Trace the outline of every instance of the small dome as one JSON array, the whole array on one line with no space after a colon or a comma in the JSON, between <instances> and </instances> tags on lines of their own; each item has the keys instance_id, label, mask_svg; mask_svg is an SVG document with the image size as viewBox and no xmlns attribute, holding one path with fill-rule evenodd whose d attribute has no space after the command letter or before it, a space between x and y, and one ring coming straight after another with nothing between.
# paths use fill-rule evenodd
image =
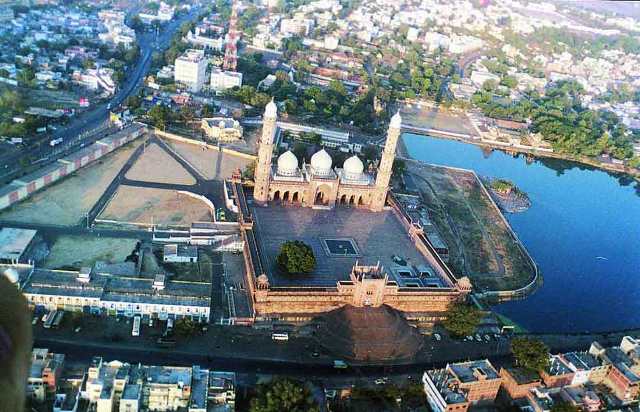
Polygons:
<instances>
[{"instance_id":1,"label":"small dome","mask_svg":"<svg viewBox=\"0 0 640 412\"><path fill-rule=\"evenodd\" d=\"M296 175L298 171L298 160L293 152L289 150L284 153L278 157L277 162L277 173L280 175L287 176Z\"/></svg>"},{"instance_id":2,"label":"small dome","mask_svg":"<svg viewBox=\"0 0 640 412\"><path fill-rule=\"evenodd\" d=\"M330 155L322 148L321 150L315 153L311 158L311 164L312 172L317 175L328 175L331 173L332 163L332 159Z\"/></svg>"},{"instance_id":3,"label":"small dome","mask_svg":"<svg viewBox=\"0 0 640 412\"><path fill-rule=\"evenodd\" d=\"M4 276L12 283L18 283L19 279L19 275L16 269L12 268L9 268L4 271Z\"/></svg>"},{"instance_id":4,"label":"small dome","mask_svg":"<svg viewBox=\"0 0 640 412\"><path fill-rule=\"evenodd\" d=\"M345 161L343 167L345 177L349 179L355 179L360 178L363 173L364 169L364 164L356 154Z\"/></svg>"},{"instance_id":5,"label":"small dome","mask_svg":"<svg viewBox=\"0 0 640 412\"><path fill-rule=\"evenodd\" d=\"M389 127L392 128L398 129L401 128L402 119L400 115L400 114L399 110L391 119L390 122Z\"/></svg>"},{"instance_id":6,"label":"small dome","mask_svg":"<svg viewBox=\"0 0 640 412\"><path fill-rule=\"evenodd\" d=\"M277 118L277 107L273 99L266 105L264 115L264 117L273 119Z\"/></svg>"}]
</instances>

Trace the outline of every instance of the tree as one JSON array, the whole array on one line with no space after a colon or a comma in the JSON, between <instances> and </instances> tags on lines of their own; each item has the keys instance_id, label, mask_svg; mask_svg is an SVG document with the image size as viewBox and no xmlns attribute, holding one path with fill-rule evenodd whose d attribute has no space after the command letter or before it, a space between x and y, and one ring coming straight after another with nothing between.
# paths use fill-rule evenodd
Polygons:
<instances>
[{"instance_id":1,"label":"tree","mask_svg":"<svg viewBox=\"0 0 640 412\"><path fill-rule=\"evenodd\" d=\"M133 16L130 22L130 26L134 31L138 32L142 32L144 29L144 24L138 15L134 16Z\"/></svg>"},{"instance_id":2,"label":"tree","mask_svg":"<svg viewBox=\"0 0 640 412\"><path fill-rule=\"evenodd\" d=\"M19 82L23 85L27 86L31 86L33 81L35 78L35 74L32 68L28 66L24 68L18 73L17 78L18 82Z\"/></svg>"},{"instance_id":3,"label":"tree","mask_svg":"<svg viewBox=\"0 0 640 412\"><path fill-rule=\"evenodd\" d=\"M406 163L403 159L399 159L395 158L393 162L392 169L392 175L395 177L399 177L403 175L406 170Z\"/></svg>"},{"instance_id":4,"label":"tree","mask_svg":"<svg viewBox=\"0 0 640 412\"><path fill-rule=\"evenodd\" d=\"M255 171L257 165L257 161L254 160L253 162L247 164L244 169L241 173L242 175L242 179L252 180L254 179Z\"/></svg>"},{"instance_id":5,"label":"tree","mask_svg":"<svg viewBox=\"0 0 640 412\"><path fill-rule=\"evenodd\" d=\"M183 337L187 337L191 336L197 332L197 325L192 319L188 318L180 318L175 323L175 331L177 335Z\"/></svg>"},{"instance_id":6,"label":"tree","mask_svg":"<svg viewBox=\"0 0 640 412\"><path fill-rule=\"evenodd\" d=\"M550 412L579 412L580 410L579 408L565 401L562 401L554 403L550 410L552 411Z\"/></svg>"},{"instance_id":7,"label":"tree","mask_svg":"<svg viewBox=\"0 0 640 412\"><path fill-rule=\"evenodd\" d=\"M287 241L281 245L280 251L276 259L276 261L280 268L288 273L309 273L315 269L316 261L313 251L310 246L300 241Z\"/></svg>"},{"instance_id":8,"label":"tree","mask_svg":"<svg viewBox=\"0 0 640 412\"><path fill-rule=\"evenodd\" d=\"M170 119L170 114L169 109L165 106L161 105L157 105L149 110L148 115L153 125L158 128L164 130L166 129L166 126Z\"/></svg>"},{"instance_id":9,"label":"tree","mask_svg":"<svg viewBox=\"0 0 640 412\"><path fill-rule=\"evenodd\" d=\"M549 349L543 342L539 340L519 337L512 340L511 345L511 349L517 365L518 366L534 371L538 372L546 369L549 362Z\"/></svg>"},{"instance_id":10,"label":"tree","mask_svg":"<svg viewBox=\"0 0 640 412\"><path fill-rule=\"evenodd\" d=\"M288 379L277 379L267 384L259 385L256 397L251 400L249 412L279 412L283 411L294 412L318 412L319 409L315 402L309 389L302 383Z\"/></svg>"},{"instance_id":11,"label":"tree","mask_svg":"<svg viewBox=\"0 0 640 412\"><path fill-rule=\"evenodd\" d=\"M448 310L446 319L443 323L443 325L448 332L454 336L459 337L471 335L473 334L482 317L482 312L474 306L460 302L456 302Z\"/></svg>"}]
</instances>

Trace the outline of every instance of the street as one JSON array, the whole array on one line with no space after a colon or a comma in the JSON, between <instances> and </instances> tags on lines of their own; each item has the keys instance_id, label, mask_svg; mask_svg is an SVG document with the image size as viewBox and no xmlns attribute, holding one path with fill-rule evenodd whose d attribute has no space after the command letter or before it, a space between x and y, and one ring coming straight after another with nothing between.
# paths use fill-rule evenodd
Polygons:
<instances>
[{"instance_id":1,"label":"street","mask_svg":"<svg viewBox=\"0 0 640 412\"><path fill-rule=\"evenodd\" d=\"M71 120L68 126L59 128L53 134L41 139L36 146L21 148L17 147L0 155L0 184L5 184L46 164L51 163L73 151L92 143L105 136L108 127L109 107L115 108L121 104L138 89L151 66L151 57L154 51L163 51L168 47L175 31L185 22L192 19L198 15L199 7L194 7L190 12L170 22L159 36L154 33L145 32L136 36L140 47L140 57L135 67L128 71L125 81L110 100L97 105L81 115ZM49 145L48 140L62 138L63 142L53 147Z\"/></svg>"}]
</instances>

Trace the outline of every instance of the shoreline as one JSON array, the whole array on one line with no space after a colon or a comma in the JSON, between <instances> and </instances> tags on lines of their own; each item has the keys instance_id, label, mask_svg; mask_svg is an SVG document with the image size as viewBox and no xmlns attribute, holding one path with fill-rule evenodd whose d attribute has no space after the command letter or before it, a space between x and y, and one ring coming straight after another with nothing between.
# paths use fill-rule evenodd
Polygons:
<instances>
[{"instance_id":1,"label":"shoreline","mask_svg":"<svg viewBox=\"0 0 640 412\"><path fill-rule=\"evenodd\" d=\"M435 130L428 132L409 126L409 130L403 130L402 134L407 133L444 140L451 140L473 145L482 148L502 151L508 154L521 154L531 156L536 159L546 158L560 160L574 163L578 165L590 167L602 171L629 177L640 183L640 171L636 171L626 166L618 166L606 164L597 161L586 157L574 157L569 155L553 152L539 151L535 149L525 149L517 147L493 144L485 141L477 140L454 136L448 133L442 134ZM407 150L403 139L400 139L402 145L398 144L398 155L407 158L412 159Z\"/></svg>"}]
</instances>

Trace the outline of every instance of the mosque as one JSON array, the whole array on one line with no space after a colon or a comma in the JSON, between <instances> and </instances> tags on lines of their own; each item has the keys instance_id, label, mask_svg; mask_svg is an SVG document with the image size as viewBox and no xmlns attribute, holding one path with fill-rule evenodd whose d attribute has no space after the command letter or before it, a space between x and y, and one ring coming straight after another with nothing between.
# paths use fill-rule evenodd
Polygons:
<instances>
[{"instance_id":1,"label":"mosque","mask_svg":"<svg viewBox=\"0 0 640 412\"><path fill-rule=\"evenodd\" d=\"M401 118L399 113L395 114L391 120L384 151L376 174L365 171L364 164L356 154L345 161L342 168L333 167L333 160L327 151L321 149L312 156L309 163L303 162L302 168L297 157L289 150L279 156L275 165L271 165L276 133L277 108L273 100L266 107L263 120L263 131L259 145L258 160L255 175L254 200L261 204L265 204L270 201L296 203L306 207L325 208L332 208L337 205L349 205L380 212L385 204L395 156L396 147L401 128Z\"/></svg>"}]
</instances>

